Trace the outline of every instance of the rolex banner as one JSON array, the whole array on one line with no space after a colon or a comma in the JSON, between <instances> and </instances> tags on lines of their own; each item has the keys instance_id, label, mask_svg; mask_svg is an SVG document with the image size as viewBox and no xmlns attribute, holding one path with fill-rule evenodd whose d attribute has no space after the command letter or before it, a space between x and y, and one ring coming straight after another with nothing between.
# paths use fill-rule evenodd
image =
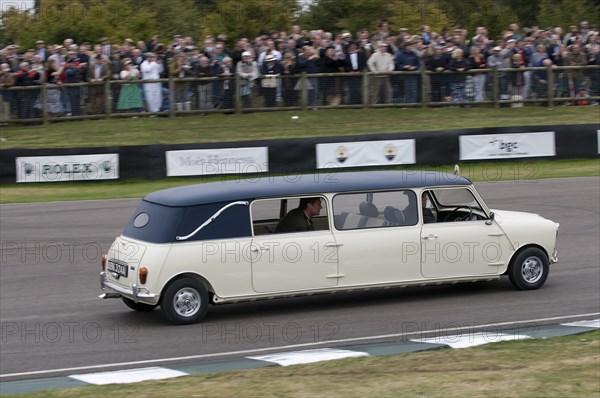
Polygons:
<instances>
[{"instance_id":1,"label":"rolex banner","mask_svg":"<svg viewBox=\"0 0 600 398\"><path fill-rule=\"evenodd\" d=\"M416 162L415 139L408 139L406 140L391 140L347 142L316 144L317 169L341 167L379 166L390 165L414 164Z\"/></svg>"},{"instance_id":2,"label":"rolex banner","mask_svg":"<svg viewBox=\"0 0 600 398\"><path fill-rule=\"evenodd\" d=\"M27 182L53 182L76 181L98 180L115 179L119 179L119 155L115 153L110 153L106 154L80 155L51 156L29 157L16 157L16 180L18 183Z\"/></svg>"}]
</instances>

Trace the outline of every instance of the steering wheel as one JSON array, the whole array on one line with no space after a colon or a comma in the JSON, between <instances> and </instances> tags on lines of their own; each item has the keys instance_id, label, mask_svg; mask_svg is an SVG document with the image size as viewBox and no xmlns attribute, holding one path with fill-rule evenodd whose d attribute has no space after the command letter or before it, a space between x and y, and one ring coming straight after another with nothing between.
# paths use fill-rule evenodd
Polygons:
<instances>
[{"instance_id":1,"label":"steering wheel","mask_svg":"<svg viewBox=\"0 0 600 398\"><path fill-rule=\"evenodd\" d=\"M457 207L453 210L444 218L444 222L452 220L453 216L456 214L459 209L465 208L469 210L469 214L467 216L463 217L459 217L453 220L456 221L463 221L470 220L472 216L473 212L472 207L467 205L463 205Z\"/></svg>"}]
</instances>

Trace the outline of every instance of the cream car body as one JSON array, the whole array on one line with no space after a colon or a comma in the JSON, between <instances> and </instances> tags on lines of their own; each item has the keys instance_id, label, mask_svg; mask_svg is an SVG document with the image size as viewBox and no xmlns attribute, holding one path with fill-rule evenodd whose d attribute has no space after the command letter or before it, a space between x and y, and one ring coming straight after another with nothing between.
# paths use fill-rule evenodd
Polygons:
<instances>
[{"instance_id":1,"label":"cream car body","mask_svg":"<svg viewBox=\"0 0 600 398\"><path fill-rule=\"evenodd\" d=\"M385 171L380 172L341 173L330 175L308 175L210 183L158 191L144 198L123 233L111 246L103 261L101 276L102 298L122 298L129 307L138 311L149 311L160 305L166 318L176 324L192 323L203 318L210 303L215 304L373 288L493 280L507 274L518 289L536 289L546 281L549 263L557 261L555 246L559 225L538 215L489 209L468 179L446 173ZM321 214L313 218L314 230L290 233L273 233L277 223L303 197L320 197L323 205ZM436 220L429 223L426 213L431 214Z\"/></svg>"}]
</instances>

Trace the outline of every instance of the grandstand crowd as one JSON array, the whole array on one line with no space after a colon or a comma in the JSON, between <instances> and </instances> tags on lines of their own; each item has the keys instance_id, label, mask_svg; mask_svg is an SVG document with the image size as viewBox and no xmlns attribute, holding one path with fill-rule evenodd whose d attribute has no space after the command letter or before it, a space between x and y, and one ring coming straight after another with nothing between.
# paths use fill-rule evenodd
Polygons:
<instances>
[{"instance_id":1,"label":"grandstand crowd","mask_svg":"<svg viewBox=\"0 0 600 398\"><path fill-rule=\"evenodd\" d=\"M35 117L42 107L39 90L6 90L12 87L25 87L50 84L45 101L48 113L58 115L81 115L85 106L86 115L105 112L107 93L102 83L111 80L125 82L114 86L111 93L114 111L159 112L170 106L180 111L195 109L233 108L234 95L239 95L244 108L255 106L258 95L265 107L297 105L299 100L298 79L293 77L305 72L310 74L325 73L329 75L308 78L308 105L360 104L363 97L360 75L365 71L373 73L368 95L371 103L415 103L421 101L421 70L431 71L427 85L431 102L485 101L489 96L490 73L472 73L476 69L508 68L516 72L500 72L497 93L500 99L545 97L548 82L547 69L518 71L526 67L573 66L600 65L600 37L597 26L584 21L567 29L531 27L522 29L513 23L497 37L491 39L485 26L478 27L470 34L465 28L433 32L426 24L416 33L404 28L393 30L387 21L381 21L375 33L364 29L357 32L343 31L335 33L318 30L306 31L296 24L289 30L256 37L231 39L225 35L206 36L201 43L177 34L166 42L159 36L137 41L129 39L116 43L105 37L94 43L77 43L67 38L61 43L48 43L38 39L35 48L23 48L16 44L5 46L0 52L0 118L6 120L13 115L20 119ZM583 97L600 95L599 73L597 69L567 70L557 78L558 97ZM218 77L226 79L177 80L173 104L168 104L165 98L166 83L154 80L168 78L201 78ZM240 76L242 83L237 92L233 77ZM86 88L63 84L89 82ZM338 72L348 72L342 77L334 77ZM394 71L414 73L389 74Z\"/></svg>"}]
</instances>

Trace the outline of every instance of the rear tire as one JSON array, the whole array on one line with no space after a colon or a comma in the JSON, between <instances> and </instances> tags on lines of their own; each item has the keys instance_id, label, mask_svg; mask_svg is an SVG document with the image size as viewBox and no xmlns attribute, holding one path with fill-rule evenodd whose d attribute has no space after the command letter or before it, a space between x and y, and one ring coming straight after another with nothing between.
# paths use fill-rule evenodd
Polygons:
<instances>
[{"instance_id":1,"label":"rear tire","mask_svg":"<svg viewBox=\"0 0 600 398\"><path fill-rule=\"evenodd\" d=\"M207 291L201 283L192 278L183 278L174 281L166 288L161 298L161 310L166 319L172 323L177 325L190 324L197 322L204 317L208 309L209 298Z\"/></svg>"},{"instance_id":2,"label":"rear tire","mask_svg":"<svg viewBox=\"0 0 600 398\"><path fill-rule=\"evenodd\" d=\"M146 312L154 310L158 305L159 304L153 305L152 305L141 303L136 303L132 300L128 298L124 297L122 297L123 302L130 308L136 311L141 312Z\"/></svg>"},{"instance_id":3,"label":"rear tire","mask_svg":"<svg viewBox=\"0 0 600 398\"><path fill-rule=\"evenodd\" d=\"M525 249L516 256L512 262L508 270L508 275L511 282L518 290L532 290L541 287L545 282L548 276L549 270L549 262L545 253L541 250L537 248L532 247Z\"/></svg>"}]
</instances>

